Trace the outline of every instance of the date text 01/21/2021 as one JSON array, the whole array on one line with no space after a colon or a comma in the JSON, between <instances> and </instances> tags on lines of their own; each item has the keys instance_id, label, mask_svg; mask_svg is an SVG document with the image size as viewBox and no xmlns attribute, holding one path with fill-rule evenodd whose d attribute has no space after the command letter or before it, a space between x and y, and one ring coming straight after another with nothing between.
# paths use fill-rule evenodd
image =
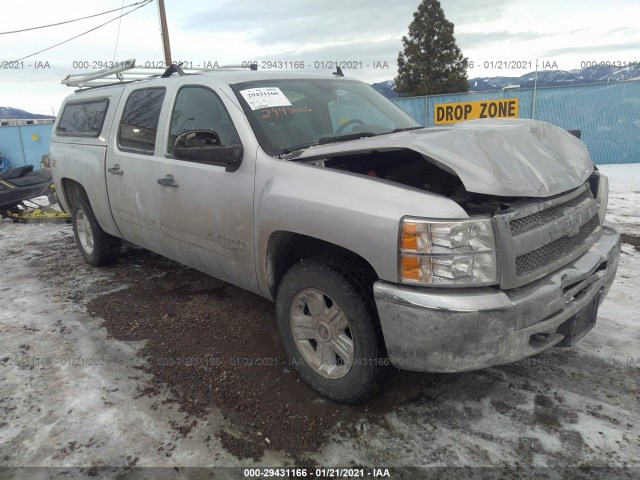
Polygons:
<instances>
[{"instance_id":1,"label":"date text 01/21/2021","mask_svg":"<svg viewBox=\"0 0 640 480\"><path fill-rule=\"evenodd\" d=\"M23 61L10 61L0 60L0 70L11 70L34 69L51 69L51 65L49 61L34 61L26 63Z\"/></svg>"},{"instance_id":2,"label":"date text 01/21/2021","mask_svg":"<svg viewBox=\"0 0 640 480\"><path fill-rule=\"evenodd\" d=\"M236 65L245 68L250 68L255 65L262 70L298 70L309 69L324 70L339 68L350 70L371 69L390 69L394 63L386 60L315 60L311 61L305 60L245 60ZM224 69L226 64L216 60L204 60L200 61L186 60L174 60L171 65L177 65L184 69ZM122 66L122 62L95 60L77 60L72 63L73 70L91 70L111 68L116 68ZM161 60L139 62L136 66L137 68L160 69L166 68L166 63Z\"/></svg>"},{"instance_id":3,"label":"date text 01/21/2021","mask_svg":"<svg viewBox=\"0 0 640 480\"><path fill-rule=\"evenodd\" d=\"M390 478L390 472L388 468L325 468L319 467L314 469L310 469L302 467L292 467L290 468L244 468L243 473L245 478L255 478L280 477L303 478L307 477L312 478Z\"/></svg>"}]
</instances>

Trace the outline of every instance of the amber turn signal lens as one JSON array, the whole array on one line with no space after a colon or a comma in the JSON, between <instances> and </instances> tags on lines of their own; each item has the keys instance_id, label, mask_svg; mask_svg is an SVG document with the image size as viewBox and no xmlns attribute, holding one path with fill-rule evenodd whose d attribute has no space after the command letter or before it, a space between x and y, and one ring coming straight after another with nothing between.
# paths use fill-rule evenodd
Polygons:
<instances>
[{"instance_id":1,"label":"amber turn signal lens","mask_svg":"<svg viewBox=\"0 0 640 480\"><path fill-rule=\"evenodd\" d=\"M405 222L402 227L402 243L401 248L404 250L416 251L418 247L418 237L419 233L417 224Z\"/></svg>"},{"instance_id":2,"label":"amber turn signal lens","mask_svg":"<svg viewBox=\"0 0 640 480\"><path fill-rule=\"evenodd\" d=\"M401 259L401 276L403 280L407 280L420 281L420 258L413 256L403 256Z\"/></svg>"}]
</instances>

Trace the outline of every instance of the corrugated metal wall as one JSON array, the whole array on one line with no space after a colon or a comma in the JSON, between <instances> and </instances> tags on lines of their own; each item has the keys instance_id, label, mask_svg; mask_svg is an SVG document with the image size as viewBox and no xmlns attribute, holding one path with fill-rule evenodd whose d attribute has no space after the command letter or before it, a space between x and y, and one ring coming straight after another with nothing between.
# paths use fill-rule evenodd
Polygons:
<instances>
[{"instance_id":1,"label":"corrugated metal wall","mask_svg":"<svg viewBox=\"0 0 640 480\"><path fill-rule=\"evenodd\" d=\"M560 87L538 88L535 93L535 118L557 125L568 130L581 130L583 140L587 145L595 164L640 163L640 81ZM505 98L519 98L519 118L532 118L534 95L533 89L509 89L504 91L405 98L394 99L397 104L423 126L434 126L434 105L439 104Z\"/></svg>"},{"instance_id":2,"label":"corrugated metal wall","mask_svg":"<svg viewBox=\"0 0 640 480\"><path fill-rule=\"evenodd\" d=\"M6 157L10 163L10 168L20 167L26 165L34 165L35 169L39 169L42 156L49 153L49 144L53 125L51 124L35 125L5 126L0 127L0 156Z\"/></svg>"}]
</instances>

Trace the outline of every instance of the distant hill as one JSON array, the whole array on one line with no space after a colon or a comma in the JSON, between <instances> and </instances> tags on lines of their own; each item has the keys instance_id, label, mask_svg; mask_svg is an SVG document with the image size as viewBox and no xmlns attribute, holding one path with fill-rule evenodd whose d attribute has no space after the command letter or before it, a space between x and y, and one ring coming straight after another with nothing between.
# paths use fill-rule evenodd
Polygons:
<instances>
[{"instance_id":1,"label":"distant hill","mask_svg":"<svg viewBox=\"0 0 640 480\"><path fill-rule=\"evenodd\" d=\"M30 113L23 110L10 107L0 107L0 118L3 119L51 119L56 118L50 115L43 115Z\"/></svg>"},{"instance_id":2,"label":"distant hill","mask_svg":"<svg viewBox=\"0 0 640 480\"><path fill-rule=\"evenodd\" d=\"M593 67L568 71L562 70L542 70L537 72L537 87L544 87L574 85L615 82L631 80L640 80L640 66L622 68L612 67ZM469 92L496 91L508 86L518 85L522 88L533 88L536 75L534 71L517 77L506 76L486 77L476 77L469 80ZM395 98L399 96L395 90L395 83L390 81L372 84L373 88L389 98Z\"/></svg>"},{"instance_id":3,"label":"distant hill","mask_svg":"<svg viewBox=\"0 0 640 480\"><path fill-rule=\"evenodd\" d=\"M615 82L630 80L640 80L640 66L623 68L609 67L593 67L568 71L562 70L543 70L537 72L537 87L544 87ZM469 91L476 91L499 90L508 85L518 85L522 88L533 88L536 76L536 72L530 72L518 77L477 77L469 80Z\"/></svg>"},{"instance_id":4,"label":"distant hill","mask_svg":"<svg viewBox=\"0 0 640 480\"><path fill-rule=\"evenodd\" d=\"M395 90L395 82L391 81L384 81L386 82L375 83L371 85L374 89L388 98L393 99L399 96Z\"/></svg>"}]
</instances>

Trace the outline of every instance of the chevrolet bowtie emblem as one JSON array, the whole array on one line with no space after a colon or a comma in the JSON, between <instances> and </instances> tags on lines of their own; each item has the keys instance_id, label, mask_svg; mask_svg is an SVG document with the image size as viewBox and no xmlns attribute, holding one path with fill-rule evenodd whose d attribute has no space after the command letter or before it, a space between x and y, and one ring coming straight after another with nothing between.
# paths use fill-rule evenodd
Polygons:
<instances>
[{"instance_id":1,"label":"chevrolet bowtie emblem","mask_svg":"<svg viewBox=\"0 0 640 480\"><path fill-rule=\"evenodd\" d=\"M576 209L576 207L569 207L564 210L564 215L566 219L567 236L571 237L575 235L579 232L582 221L582 211Z\"/></svg>"}]
</instances>

